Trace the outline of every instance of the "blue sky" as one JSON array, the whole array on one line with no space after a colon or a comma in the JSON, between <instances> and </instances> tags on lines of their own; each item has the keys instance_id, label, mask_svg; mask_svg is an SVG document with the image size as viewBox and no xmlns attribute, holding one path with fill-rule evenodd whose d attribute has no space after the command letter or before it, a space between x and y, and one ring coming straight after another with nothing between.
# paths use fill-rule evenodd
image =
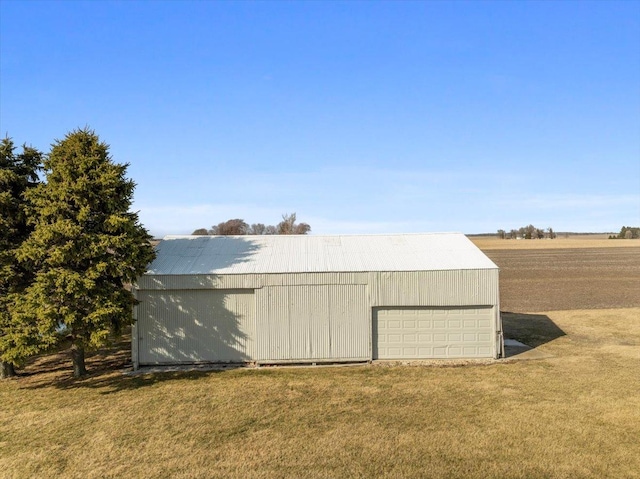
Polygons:
<instances>
[{"instance_id":1,"label":"blue sky","mask_svg":"<svg viewBox=\"0 0 640 479\"><path fill-rule=\"evenodd\" d=\"M490 232L532 224L561 231L602 232L619 230L622 225L640 225L640 2L167 2L24 2L1 0L0 5L0 130L19 143L26 142L43 150L74 128L90 126L109 144L114 161L131 163L127 174L138 183L133 206L152 235L182 234L238 216L248 222L277 223L283 213L297 212L298 219L310 223L314 234L419 232L434 231Z\"/></svg>"}]
</instances>

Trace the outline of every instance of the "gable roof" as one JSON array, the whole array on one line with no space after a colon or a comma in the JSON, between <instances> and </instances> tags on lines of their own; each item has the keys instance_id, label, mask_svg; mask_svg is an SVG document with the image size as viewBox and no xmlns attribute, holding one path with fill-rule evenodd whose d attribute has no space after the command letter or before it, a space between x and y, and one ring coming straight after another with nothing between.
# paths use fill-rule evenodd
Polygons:
<instances>
[{"instance_id":1,"label":"gable roof","mask_svg":"<svg viewBox=\"0 0 640 479\"><path fill-rule=\"evenodd\" d=\"M167 236L157 245L157 257L149 267L147 274L154 275L241 274L321 272L349 272L496 269L496 265L462 233L431 233L426 234L370 235L317 236L313 235L217 236Z\"/></svg>"}]
</instances>

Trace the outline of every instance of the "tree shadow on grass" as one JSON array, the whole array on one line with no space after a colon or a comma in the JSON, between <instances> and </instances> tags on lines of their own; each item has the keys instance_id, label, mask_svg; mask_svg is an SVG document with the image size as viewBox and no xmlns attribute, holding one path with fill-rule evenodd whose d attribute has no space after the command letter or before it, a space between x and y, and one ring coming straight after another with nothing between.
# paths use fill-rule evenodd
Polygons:
<instances>
[{"instance_id":1,"label":"tree shadow on grass","mask_svg":"<svg viewBox=\"0 0 640 479\"><path fill-rule=\"evenodd\" d=\"M54 388L62 390L67 390L83 388L99 390L99 394L110 394L122 391L133 390L171 380L194 380L232 368L192 371L188 370L146 373L142 371L136 375L125 374L132 370L130 342L130 336L127 335L110 347L87 353L86 362L88 374L81 378L74 378L71 360L67 349L33 358L25 368L18 370L18 379L21 383L20 387L24 389L41 389Z\"/></svg>"},{"instance_id":2,"label":"tree shadow on grass","mask_svg":"<svg viewBox=\"0 0 640 479\"><path fill-rule=\"evenodd\" d=\"M504 336L505 339L514 339L530 347L535 348L566 335L566 333L551 320L547 315L541 314L527 314L511 312L501 312L502 317Z\"/></svg>"}]
</instances>

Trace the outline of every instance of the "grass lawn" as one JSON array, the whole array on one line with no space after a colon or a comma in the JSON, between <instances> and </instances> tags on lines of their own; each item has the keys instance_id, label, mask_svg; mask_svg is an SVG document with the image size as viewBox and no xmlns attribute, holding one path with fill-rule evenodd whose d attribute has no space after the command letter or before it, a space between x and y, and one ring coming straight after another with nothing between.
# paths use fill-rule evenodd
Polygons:
<instances>
[{"instance_id":1,"label":"grass lawn","mask_svg":"<svg viewBox=\"0 0 640 479\"><path fill-rule=\"evenodd\" d=\"M0 477L76 478L341 477L579 478L640 477L640 308L551 312L526 316L510 315L504 320L511 337L530 342L552 358L530 361L505 361L459 367L409 366L382 366L248 369L217 372L169 373L125 376L113 369L127 352L114 350L112 356L95 356L89 364L94 373L82 381L69 380L70 368L54 357L43 358L17 380L0 381Z\"/></svg>"}]
</instances>

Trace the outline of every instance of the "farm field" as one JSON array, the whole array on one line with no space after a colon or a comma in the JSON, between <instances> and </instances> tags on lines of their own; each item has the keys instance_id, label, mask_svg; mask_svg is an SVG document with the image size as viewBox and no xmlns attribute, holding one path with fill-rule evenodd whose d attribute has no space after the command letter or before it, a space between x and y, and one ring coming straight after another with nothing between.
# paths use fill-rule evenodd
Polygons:
<instances>
[{"instance_id":1,"label":"farm field","mask_svg":"<svg viewBox=\"0 0 640 479\"><path fill-rule=\"evenodd\" d=\"M524 249L486 249L485 254L500 267L500 302L502 311L539 311L616 308L640 306L640 246L636 247L614 247L598 248L578 247L574 248Z\"/></svg>"},{"instance_id":2,"label":"farm field","mask_svg":"<svg viewBox=\"0 0 640 479\"><path fill-rule=\"evenodd\" d=\"M547 353L547 359L520 361L514 359L457 366L384 366L238 369L224 371L127 375L121 372L130 360L126 341L89 358L90 377L77 381L70 378L70 363L65 355L50 355L35 360L17 380L0 381L0 478L39 477L86 478L331 477L588 478L615 477L640 478L640 247L574 247L569 248L485 249L501 270L501 291L506 335Z\"/></svg>"},{"instance_id":3,"label":"farm field","mask_svg":"<svg viewBox=\"0 0 640 479\"><path fill-rule=\"evenodd\" d=\"M640 247L640 240L636 239L632 240L609 240L607 234L586 234L584 235L571 235L567 237L560 236L552 240L543 239L539 240L503 240L493 236L472 236L468 238L477 246L484 251L496 249L514 249L519 250L542 249L597 248L613 248Z\"/></svg>"}]
</instances>

